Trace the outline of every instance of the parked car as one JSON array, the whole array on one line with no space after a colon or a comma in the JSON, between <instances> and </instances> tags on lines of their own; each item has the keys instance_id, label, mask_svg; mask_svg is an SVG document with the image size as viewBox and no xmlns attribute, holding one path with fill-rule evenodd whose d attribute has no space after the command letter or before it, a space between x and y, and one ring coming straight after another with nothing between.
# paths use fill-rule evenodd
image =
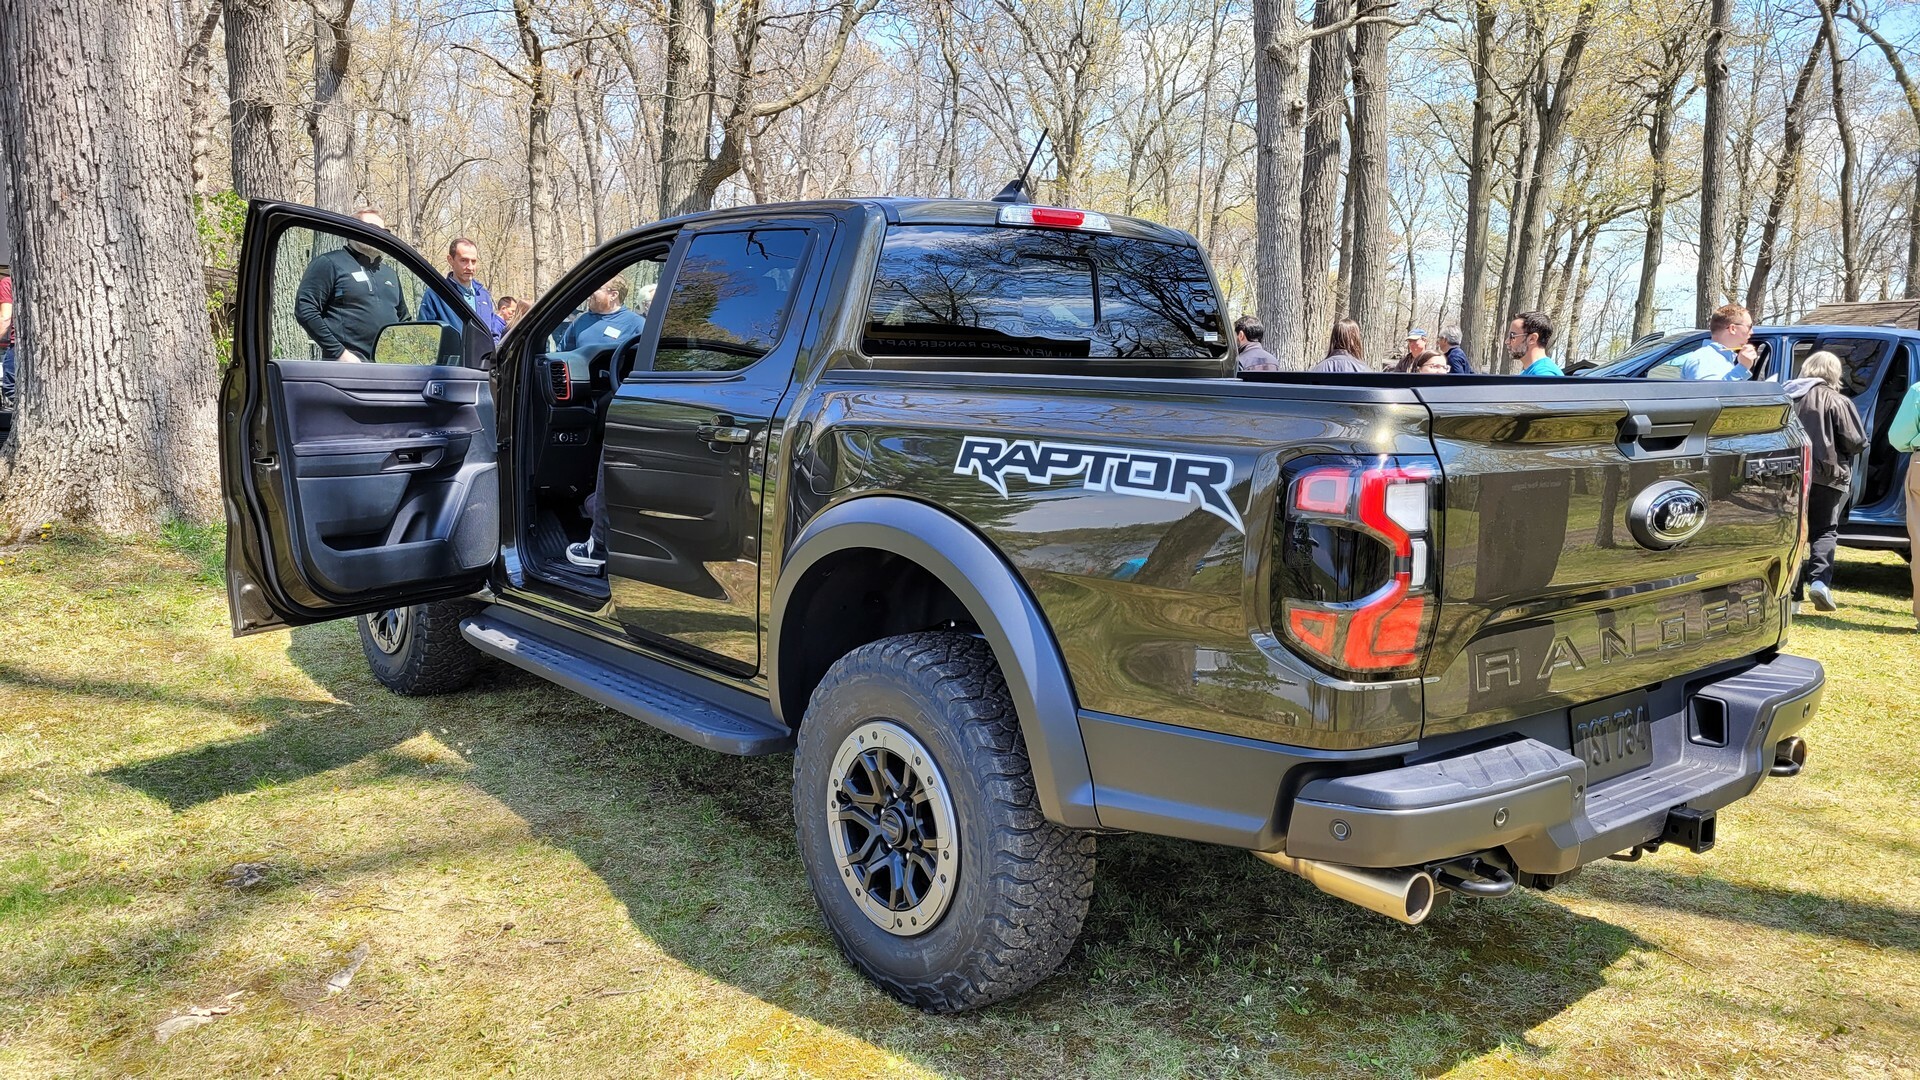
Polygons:
<instances>
[{"instance_id":1,"label":"parked car","mask_svg":"<svg viewBox=\"0 0 1920 1080\"><path fill-rule=\"evenodd\" d=\"M1846 325L1756 326L1751 338L1760 355L1750 377L1757 381L1783 382L1797 375L1806 356L1820 349L1836 354L1843 366L1842 391L1853 399L1870 442L1856 463L1852 493L1840 532L1840 543L1857 548L1895 550L1912 559L1905 523L1904 482L1910 458L1890 445L1885 432L1909 386L1920 376L1920 330ZM1707 339L1707 331L1694 329L1658 333L1636 342L1625 354L1609 362L1577 372L1583 376L1679 379L1679 361Z\"/></svg>"},{"instance_id":2,"label":"parked car","mask_svg":"<svg viewBox=\"0 0 1920 1080\"><path fill-rule=\"evenodd\" d=\"M1479 376L1234 374L1233 335L1205 254L1190 235L1144 221L1019 203L864 198L718 210L651 224L607 242L556 284L497 346L482 326L387 325L360 364L309 360L294 308L300 267L325 258L346 291L399 288L407 312L431 289L456 313L464 303L419 254L354 219L286 204L254 203L246 226L235 351L220 397L228 579L235 633L356 615L372 672L401 694L454 691L490 660L519 666L627 715L724 754L795 753L791 793L798 849L826 925L852 964L901 1000L938 1012L971 1008L1024 991L1067 956L1089 907L1099 832L1137 831L1237 847L1373 912L1419 924L1443 897L1551 887L1598 858L1714 846L1717 810L1800 767L1825 678L1819 663L1785 653L1807 451L1780 386ZM597 489L608 507L604 575L571 561ZM641 328L609 308L654 286ZM596 296L563 344L554 332ZM341 244L377 274L354 277Z\"/></svg>"}]
</instances>

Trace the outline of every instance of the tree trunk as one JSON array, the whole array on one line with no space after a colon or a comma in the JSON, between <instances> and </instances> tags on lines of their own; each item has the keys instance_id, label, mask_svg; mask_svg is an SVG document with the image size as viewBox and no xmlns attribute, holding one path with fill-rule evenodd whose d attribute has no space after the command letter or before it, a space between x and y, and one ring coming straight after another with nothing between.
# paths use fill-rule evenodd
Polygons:
<instances>
[{"instance_id":1,"label":"tree trunk","mask_svg":"<svg viewBox=\"0 0 1920 1080\"><path fill-rule=\"evenodd\" d=\"M1308 115L1302 175L1301 250L1302 274L1301 309L1304 340L1312 344L1329 331L1334 320L1330 272L1340 188L1347 66L1346 34L1331 31L1315 39L1311 45L1307 103ZM1349 18L1349 0L1316 0L1314 27L1325 28Z\"/></svg>"},{"instance_id":2,"label":"tree trunk","mask_svg":"<svg viewBox=\"0 0 1920 1080\"><path fill-rule=\"evenodd\" d=\"M1384 357L1394 354L1390 345L1404 328L1387 325L1387 237L1389 230L1390 197L1387 188L1387 43L1394 30L1381 21L1369 21L1356 26L1353 75L1354 137L1350 168L1354 176L1353 249L1349 311L1361 313L1362 336L1370 357Z\"/></svg>"},{"instance_id":3,"label":"tree trunk","mask_svg":"<svg viewBox=\"0 0 1920 1080\"><path fill-rule=\"evenodd\" d=\"M1506 308L1515 313L1531 308L1538 300L1532 289L1534 279L1527 269L1535 261L1546 202L1546 185L1553 172L1558 154L1561 132L1572 103L1572 90L1591 31L1596 7L1596 0L1583 0L1549 98L1544 70L1534 89L1534 109L1537 126L1533 162L1519 217L1519 235L1514 247L1513 291Z\"/></svg>"},{"instance_id":4,"label":"tree trunk","mask_svg":"<svg viewBox=\"0 0 1920 1080\"><path fill-rule=\"evenodd\" d=\"M1469 357L1479 357L1478 371L1495 371L1497 342L1484 340L1485 296L1489 241L1489 214L1493 183L1494 136L1493 114L1499 90L1493 75L1496 10L1491 0L1477 0L1475 7L1475 41L1474 68L1476 93L1472 111L1470 160L1467 181L1467 214L1460 325L1468 340L1461 344Z\"/></svg>"},{"instance_id":5,"label":"tree trunk","mask_svg":"<svg viewBox=\"0 0 1920 1080\"><path fill-rule=\"evenodd\" d=\"M1880 49L1901 88L1915 124L1916 136L1920 138L1920 90L1911 79L1898 50L1850 3L1846 11L1851 22ZM1906 276L1903 298L1920 299L1920 157L1916 157L1913 198L1909 213Z\"/></svg>"},{"instance_id":6,"label":"tree trunk","mask_svg":"<svg viewBox=\"0 0 1920 1080\"><path fill-rule=\"evenodd\" d=\"M210 0L182 54L181 72L187 100L190 171L194 193L206 195L212 190L207 160L210 156L212 121L216 96L213 91L210 46L223 12L222 0Z\"/></svg>"},{"instance_id":7,"label":"tree trunk","mask_svg":"<svg viewBox=\"0 0 1920 1080\"><path fill-rule=\"evenodd\" d=\"M349 23L356 0L313 0L314 76L314 100L308 115L308 129L314 150L315 204L331 211L348 212L355 208L358 189L354 166L358 159L358 126L352 109L345 99L345 79L352 59Z\"/></svg>"},{"instance_id":8,"label":"tree trunk","mask_svg":"<svg viewBox=\"0 0 1920 1080\"><path fill-rule=\"evenodd\" d=\"M570 100L582 146L582 156L586 174L589 220L593 246L597 247L605 239L604 202L601 154L605 131L605 100L600 72L595 62L592 42L583 45L583 67L576 74L570 87ZM582 100L581 79L590 80L586 100Z\"/></svg>"},{"instance_id":9,"label":"tree trunk","mask_svg":"<svg viewBox=\"0 0 1920 1080\"><path fill-rule=\"evenodd\" d=\"M662 219L708 207L699 197L700 182L708 166L715 86L714 56L715 0L670 0L668 6L666 75L663 95L661 168L659 212Z\"/></svg>"},{"instance_id":10,"label":"tree trunk","mask_svg":"<svg viewBox=\"0 0 1920 1080\"><path fill-rule=\"evenodd\" d=\"M525 80L530 93L528 119L528 183L530 214L531 261L535 295L545 291L554 278L551 268L555 255L555 217L552 184L552 140L551 129L554 95L553 75L546 61L546 46L533 22L533 14L529 0L514 0L513 6L518 39L526 65Z\"/></svg>"},{"instance_id":11,"label":"tree trunk","mask_svg":"<svg viewBox=\"0 0 1920 1080\"><path fill-rule=\"evenodd\" d=\"M1855 177L1858 146L1845 95L1845 69L1834 19L1833 0L1815 0L1820 11L1827 41L1832 95L1831 103L1841 144L1842 155L1838 187L1842 260L1842 297L1845 302L1857 302L1860 297L1860 272L1858 246L1858 210L1855 198Z\"/></svg>"},{"instance_id":12,"label":"tree trunk","mask_svg":"<svg viewBox=\"0 0 1920 1080\"><path fill-rule=\"evenodd\" d=\"M1580 259L1567 312L1564 335L1558 336L1556 347L1563 367L1576 359L1581 340L1582 312L1587 294L1591 286L1591 262L1601 228L1595 223L1586 233L1584 243L1579 243Z\"/></svg>"},{"instance_id":13,"label":"tree trunk","mask_svg":"<svg viewBox=\"0 0 1920 1080\"><path fill-rule=\"evenodd\" d=\"M78 18L74 6L22 0L0 0L0 128L7 132L16 279L23 285L16 316L20 331L20 390L13 437L0 458L0 537L14 539L46 522L64 521L116 532L152 533L171 518L210 523L219 516L215 419L215 372L205 304L205 285L191 202L186 113L179 108L178 69L166 0L125 0L107 17Z\"/></svg>"},{"instance_id":14,"label":"tree trunk","mask_svg":"<svg viewBox=\"0 0 1920 1080\"><path fill-rule=\"evenodd\" d=\"M1258 315L1265 328L1265 344L1285 369L1303 368L1306 352L1297 302L1300 292L1300 194L1305 103L1302 99L1299 22L1291 0L1254 0L1257 189L1255 277L1258 291Z\"/></svg>"},{"instance_id":15,"label":"tree trunk","mask_svg":"<svg viewBox=\"0 0 1920 1080\"><path fill-rule=\"evenodd\" d=\"M1700 243L1696 282L1695 325L1705 328L1721 294L1722 266L1726 245L1726 211L1725 207L1727 127L1729 75L1726 60L1726 40L1732 30L1733 0L1711 0L1711 23L1706 40L1704 63L1705 88L1705 110L1703 134Z\"/></svg>"},{"instance_id":16,"label":"tree trunk","mask_svg":"<svg viewBox=\"0 0 1920 1080\"><path fill-rule=\"evenodd\" d=\"M1775 185L1768 207L1746 296L1746 306L1757 325L1761 320L1783 215L1798 177L1800 158L1805 135L1805 108L1811 86L1827 41L1827 29L1823 24L1798 75L1785 117L1783 145L1776 163Z\"/></svg>"},{"instance_id":17,"label":"tree trunk","mask_svg":"<svg viewBox=\"0 0 1920 1080\"><path fill-rule=\"evenodd\" d=\"M1655 282L1664 249L1664 220L1669 182L1668 164L1675 110L1675 99L1680 72L1676 64L1669 64L1660 77L1660 84L1656 90L1648 134L1648 142L1653 172L1647 215L1648 225L1644 241L1631 337L1636 340L1652 331L1655 314Z\"/></svg>"},{"instance_id":18,"label":"tree trunk","mask_svg":"<svg viewBox=\"0 0 1920 1080\"><path fill-rule=\"evenodd\" d=\"M277 0L225 0L225 47L229 81L233 189L241 198L284 199L287 179L284 158L279 145L278 105L285 98L287 81L283 20Z\"/></svg>"},{"instance_id":19,"label":"tree trunk","mask_svg":"<svg viewBox=\"0 0 1920 1080\"><path fill-rule=\"evenodd\" d=\"M1909 209L1907 262L1903 293L1903 299L1920 299L1920 158L1916 158L1913 183L1913 199Z\"/></svg>"}]
</instances>

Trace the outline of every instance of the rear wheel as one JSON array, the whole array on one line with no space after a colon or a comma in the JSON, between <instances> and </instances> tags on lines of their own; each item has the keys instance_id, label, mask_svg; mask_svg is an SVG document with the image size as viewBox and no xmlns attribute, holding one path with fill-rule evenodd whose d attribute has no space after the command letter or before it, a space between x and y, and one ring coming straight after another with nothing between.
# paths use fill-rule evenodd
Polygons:
<instances>
[{"instance_id":1,"label":"rear wheel","mask_svg":"<svg viewBox=\"0 0 1920 1080\"><path fill-rule=\"evenodd\" d=\"M1048 823L1041 814L1015 712L989 647L969 635L941 632L897 636L856 649L836 663L813 694L798 737L793 797L798 842L816 900L836 941L853 966L904 1002L935 1012L958 1012L1017 995L1053 972L1068 953L1083 923L1094 884L1094 836Z\"/></svg>"},{"instance_id":2,"label":"rear wheel","mask_svg":"<svg viewBox=\"0 0 1920 1080\"><path fill-rule=\"evenodd\" d=\"M486 657L465 640L459 622L481 609L481 603L461 600L388 609L360 616L357 621L363 650L373 675L393 692L413 696L447 693L464 688L488 662Z\"/></svg>"}]
</instances>

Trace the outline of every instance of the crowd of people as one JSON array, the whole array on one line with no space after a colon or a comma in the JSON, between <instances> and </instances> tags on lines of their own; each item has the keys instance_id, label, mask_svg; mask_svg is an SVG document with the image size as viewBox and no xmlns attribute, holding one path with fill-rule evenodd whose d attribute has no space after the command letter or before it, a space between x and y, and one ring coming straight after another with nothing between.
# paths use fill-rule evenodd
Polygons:
<instances>
[{"instance_id":1,"label":"crowd of people","mask_svg":"<svg viewBox=\"0 0 1920 1080\"><path fill-rule=\"evenodd\" d=\"M1478 373L1464 347L1464 332L1456 325L1443 326L1436 337L1419 327L1408 329L1405 352L1378 364L1367 360L1361 328L1354 319L1344 318L1334 323L1323 358L1307 370L1316 373L1361 374L1412 374L1437 375ZM1544 311L1528 311L1517 314L1509 321L1505 347L1527 376L1561 377L1565 371L1548 353L1555 326ZM1283 371L1278 359L1264 346L1265 327L1253 316L1243 316L1235 322L1239 372Z\"/></svg>"},{"instance_id":2,"label":"crowd of people","mask_svg":"<svg viewBox=\"0 0 1920 1080\"><path fill-rule=\"evenodd\" d=\"M395 265L374 246L350 239L342 247L322 252L309 261L295 295L292 313L325 360L353 362L370 361L382 330L402 322L437 323L458 329L465 320L453 305L432 289L423 289L416 309L410 313ZM510 295L495 296L478 278L480 251L473 240L459 236L448 244L446 280L498 343L529 309L529 303ZM588 344L585 331L594 329L593 345L617 344L644 328L644 314L626 306L628 282L618 276L604 283L588 300L584 310L569 317L557 333L562 351ZM352 215L374 229L386 230L385 219L377 209L363 208ZM0 275L0 337L5 335L7 279ZM640 289L641 306L652 299L652 285Z\"/></svg>"},{"instance_id":3,"label":"crowd of people","mask_svg":"<svg viewBox=\"0 0 1920 1080\"><path fill-rule=\"evenodd\" d=\"M1479 373L1464 349L1464 332L1456 325L1443 326L1436 337L1417 327L1407 330L1405 351L1385 361L1368 361L1358 322L1345 317L1334 324L1323 358L1307 370L1318 373L1459 375ZM1750 341L1754 323L1746 307L1729 303L1711 313L1708 339L1680 360L1680 377L1697 380L1738 380L1750 378L1759 355ZM1565 375L1564 367L1550 352L1555 329L1551 316L1541 310L1519 312L1509 319L1503 345L1523 376L1556 377ZM1238 371L1283 371L1278 359L1264 345L1265 327L1253 316L1243 316L1234 323L1239 347Z\"/></svg>"}]
</instances>

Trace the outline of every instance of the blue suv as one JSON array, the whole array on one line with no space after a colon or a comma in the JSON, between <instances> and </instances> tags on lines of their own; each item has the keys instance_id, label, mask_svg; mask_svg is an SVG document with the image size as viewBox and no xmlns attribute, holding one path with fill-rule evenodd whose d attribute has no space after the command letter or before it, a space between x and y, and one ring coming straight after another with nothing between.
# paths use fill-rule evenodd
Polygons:
<instances>
[{"instance_id":1,"label":"blue suv","mask_svg":"<svg viewBox=\"0 0 1920 1080\"><path fill-rule=\"evenodd\" d=\"M1833 352L1843 365L1842 391L1852 399L1871 441L1855 470L1850 504L1841 528L1841 543L1851 547L1895 550L1912 559L1905 527L1904 479L1909 457L1890 446L1885 432L1907 389L1920 375L1920 332L1883 326L1807 325L1755 327L1751 339L1759 354L1750 378L1783 382L1796 376L1805 358L1818 349ZM1704 329L1659 332L1640 339L1620 358L1576 373L1583 376L1679 379L1681 360L1707 339Z\"/></svg>"}]
</instances>

